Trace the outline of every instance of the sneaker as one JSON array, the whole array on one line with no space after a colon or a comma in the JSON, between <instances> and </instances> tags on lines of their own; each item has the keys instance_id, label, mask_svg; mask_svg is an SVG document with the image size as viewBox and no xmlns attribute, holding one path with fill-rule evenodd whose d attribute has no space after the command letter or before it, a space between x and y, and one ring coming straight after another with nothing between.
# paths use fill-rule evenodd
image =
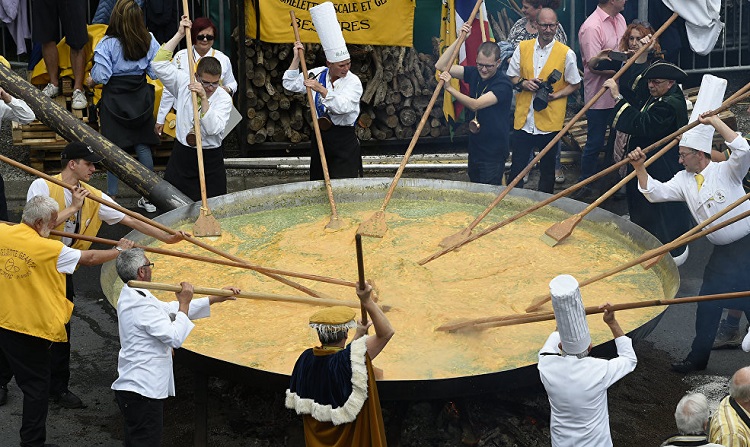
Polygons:
<instances>
[{"instance_id":1,"label":"sneaker","mask_svg":"<svg viewBox=\"0 0 750 447\"><path fill-rule=\"evenodd\" d=\"M68 390L56 395L51 395L51 400L56 403L62 407L69 409L73 409L84 408L86 407L81 400L74 394Z\"/></svg>"},{"instance_id":2,"label":"sneaker","mask_svg":"<svg viewBox=\"0 0 750 447\"><path fill-rule=\"evenodd\" d=\"M77 89L72 93L72 97L71 108L78 110L86 109L88 105L88 101L83 91Z\"/></svg>"},{"instance_id":3,"label":"sneaker","mask_svg":"<svg viewBox=\"0 0 750 447\"><path fill-rule=\"evenodd\" d=\"M41 92L46 96L50 98L53 98L59 95L60 91L60 88L50 83L48 83Z\"/></svg>"},{"instance_id":4,"label":"sneaker","mask_svg":"<svg viewBox=\"0 0 750 447\"><path fill-rule=\"evenodd\" d=\"M146 212L151 213L153 213L157 211L157 210L156 206L151 203L144 197L142 197L138 200L137 205L139 208L143 208Z\"/></svg>"},{"instance_id":5,"label":"sneaker","mask_svg":"<svg viewBox=\"0 0 750 447\"><path fill-rule=\"evenodd\" d=\"M563 172L561 170L560 172L555 174L555 178L554 180L556 184L562 184L565 182L566 178Z\"/></svg>"},{"instance_id":6,"label":"sneaker","mask_svg":"<svg viewBox=\"0 0 750 447\"><path fill-rule=\"evenodd\" d=\"M738 326L734 327L727 325L726 320L721 320L721 322L715 338L712 349L733 349L741 346L744 336L744 335Z\"/></svg>"}]
</instances>

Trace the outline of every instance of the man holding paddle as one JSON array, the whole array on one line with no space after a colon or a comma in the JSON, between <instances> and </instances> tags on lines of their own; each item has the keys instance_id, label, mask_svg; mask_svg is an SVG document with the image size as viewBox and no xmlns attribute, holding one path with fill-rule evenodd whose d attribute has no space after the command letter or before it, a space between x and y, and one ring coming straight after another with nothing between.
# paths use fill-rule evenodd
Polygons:
<instances>
[{"instance_id":1,"label":"man holding paddle","mask_svg":"<svg viewBox=\"0 0 750 447\"><path fill-rule=\"evenodd\" d=\"M183 240L183 233L169 234L114 209L87 198L90 194L112 202L110 197L88 183L96 169L96 164L103 159L94 153L88 146L81 142L71 142L61 152L62 171L56 178L69 185L75 185L74 192L44 179L37 179L31 184L27 193L27 201L39 195L50 197L56 201L61 211L57 214L54 229L89 236L95 236L103 222L112 225L120 223L142 233L167 243L175 243ZM66 342L54 343L51 348L51 374L50 395L55 402L65 408L82 408L84 405L80 398L69 390L70 372L70 322L66 326L68 336ZM91 246L91 242L50 236L54 239L61 240L65 245L75 249L86 250ZM71 271L66 277L66 295L70 301L74 301L75 293ZM5 371L0 366L0 376Z\"/></svg>"},{"instance_id":2,"label":"man holding paddle","mask_svg":"<svg viewBox=\"0 0 750 447\"><path fill-rule=\"evenodd\" d=\"M711 162L711 151L713 132L692 134L690 139L683 136L679 149L679 159L685 169L675 174L673 178L663 183L650 176L643 164L647 156L638 148L628 155L637 174L639 191L651 202L684 201L697 222L703 222L745 195L742 182L750 167L750 144L738 133L733 131L716 115L708 117L704 114L699 117L700 122L717 130L732 150L730 157L726 162ZM750 219L745 219L707 235L707 239L715 246L704 271L700 295L705 295L750 290L750 277L746 270L750 262ZM699 302L696 313L695 335L690 352L685 360L672 364L672 370L685 373L706 368L724 307L743 310L750 316L750 298ZM709 226L718 224L749 210L750 203L745 201ZM715 87L705 91L716 91ZM706 83L707 74L702 83Z\"/></svg>"},{"instance_id":3,"label":"man holding paddle","mask_svg":"<svg viewBox=\"0 0 750 447\"><path fill-rule=\"evenodd\" d=\"M165 398L176 395L172 363L172 350L180 348L194 327L192 320L210 316L210 305L236 299L232 296L213 296L193 300L193 286L186 282L181 282L182 290L175 293L177 301L162 302L146 289L132 288L127 283L132 280L151 282L154 265L147 259L143 250L139 248L133 248L122 252L116 263L116 269L119 277L125 283L117 301L118 330L121 346L118 357L118 377L112 385L118 405L124 417L124 428L125 446L160 446L163 427L163 406ZM224 287L236 294L240 293L240 289L233 287Z\"/></svg>"}]
</instances>

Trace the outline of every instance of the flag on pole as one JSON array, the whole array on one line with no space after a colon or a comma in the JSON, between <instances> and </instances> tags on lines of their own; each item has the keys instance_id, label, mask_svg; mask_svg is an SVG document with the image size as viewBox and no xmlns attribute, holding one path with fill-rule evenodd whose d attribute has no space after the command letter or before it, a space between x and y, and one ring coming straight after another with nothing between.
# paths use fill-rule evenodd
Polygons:
<instances>
[{"instance_id":1,"label":"flag on pole","mask_svg":"<svg viewBox=\"0 0 750 447\"><path fill-rule=\"evenodd\" d=\"M476 3L475 0L443 0L443 8L441 22L441 33L440 52L443 53L447 47L457 40L461 28L468 19ZM465 41L460 48L458 59L458 64L465 66L472 66L476 64L476 56L479 45L484 41L495 41L488 20L488 14L484 2L483 2L477 15L472 22L471 34ZM463 107L458 103L454 104L452 95L444 91L443 110L446 119L450 126L462 119L457 119L461 114ZM469 87L467 83L453 79L451 83L453 87L468 95ZM479 22L481 17L484 23Z\"/></svg>"}]
</instances>

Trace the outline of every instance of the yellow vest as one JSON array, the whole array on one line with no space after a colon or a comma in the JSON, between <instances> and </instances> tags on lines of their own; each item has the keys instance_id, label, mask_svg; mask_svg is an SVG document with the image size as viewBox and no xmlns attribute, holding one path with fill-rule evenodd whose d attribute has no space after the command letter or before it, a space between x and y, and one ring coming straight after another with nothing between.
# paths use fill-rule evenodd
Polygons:
<instances>
[{"instance_id":1,"label":"yellow vest","mask_svg":"<svg viewBox=\"0 0 750 447\"><path fill-rule=\"evenodd\" d=\"M77 234L92 236L96 236L102 224L99 214L100 203L93 200L84 200L80 215L81 221ZM63 188L53 183L46 181L50 193L50 197L57 202L61 210L66 208ZM79 250L88 250L92 243L88 241L78 240L74 240L71 247ZM80 182L81 186L88 190L93 195L100 198L102 197L102 192L88 184ZM63 232L65 221L54 229ZM61 240L60 236L50 235L49 237L56 240ZM76 219L77 215L75 214L68 219ZM60 173L54 178L62 179Z\"/></svg>"},{"instance_id":2,"label":"yellow vest","mask_svg":"<svg viewBox=\"0 0 750 447\"><path fill-rule=\"evenodd\" d=\"M558 131L562 129L566 112L567 96L550 102L543 111L534 111L534 121L537 129L547 132ZM537 77L543 80L548 79L550 73L556 68L563 75L559 81L552 86L555 93L568 85L565 79L565 60L569 47L557 41L553 41L553 47L546 63ZM534 52L536 39L521 41L519 45L520 57L520 76L525 79L534 79ZM522 90L516 97L514 128L519 131L524 125L534 96L533 92Z\"/></svg>"},{"instance_id":3,"label":"yellow vest","mask_svg":"<svg viewBox=\"0 0 750 447\"><path fill-rule=\"evenodd\" d=\"M13 331L57 342L68 341L64 325L69 321L72 314L73 304L66 297L66 275L57 271L57 260L64 246L61 242L41 237L34 229L23 223L13 226L0 224L0 298L0 327Z\"/></svg>"}]
</instances>

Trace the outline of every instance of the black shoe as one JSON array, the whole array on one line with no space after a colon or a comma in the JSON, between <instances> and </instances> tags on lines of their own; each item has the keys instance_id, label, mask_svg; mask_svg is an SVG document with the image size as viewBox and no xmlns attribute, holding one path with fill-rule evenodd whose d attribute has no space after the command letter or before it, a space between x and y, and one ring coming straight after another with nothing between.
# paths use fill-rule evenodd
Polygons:
<instances>
[{"instance_id":1,"label":"black shoe","mask_svg":"<svg viewBox=\"0 0 750 447\"><path fill-rule=\"evenodd\" d=\"M7 385L0 385L0 406L4 405L7 403L7 399L8 393Z\"/></svg>"},{"instance_id":2,"label":"black shoe","mask_svg":"<svg viewBox=\"0 0 750 447\"><path fill-rule=\"evenodd\" d=\"M46 443L42 446L45 447L59 447L59 445L58 444L54 444Z\"/></svg>"},{"instance_id":3,"label":"black shoe","mask_svg":"<svg viewBox=\"0 0 750 447\"><path fill-rule=\"evenodd\" d=\"M86 407L81 400L74 394L68 390L59 394L51 396L51 400L61 406L68 409L77 409Z\"/></svg>"},{"instance_id":4,"label":"black shoe","mask_svg":"<svg viewBox=\"0 0 750 447\"><path fill-rule=\"evenodd\" d=\"M683 374L692 372L697 371L705 370L707 365L705 364L699 365L690 360L685 359L685 360L671 364L671 369L676 372L683 373Z\"/></svg>"},{"instance_id":5,"label":"black shoe","mask_svg":"<svg viewBox=\"0 0 750 447\"><path fill-rule=\"evenodd\" d=\"M587 186L584 186L573 193L568 197L574 200L590 203L596 200L599 196L598 191L591 187Z\"/></svg>"}]
</instances>

